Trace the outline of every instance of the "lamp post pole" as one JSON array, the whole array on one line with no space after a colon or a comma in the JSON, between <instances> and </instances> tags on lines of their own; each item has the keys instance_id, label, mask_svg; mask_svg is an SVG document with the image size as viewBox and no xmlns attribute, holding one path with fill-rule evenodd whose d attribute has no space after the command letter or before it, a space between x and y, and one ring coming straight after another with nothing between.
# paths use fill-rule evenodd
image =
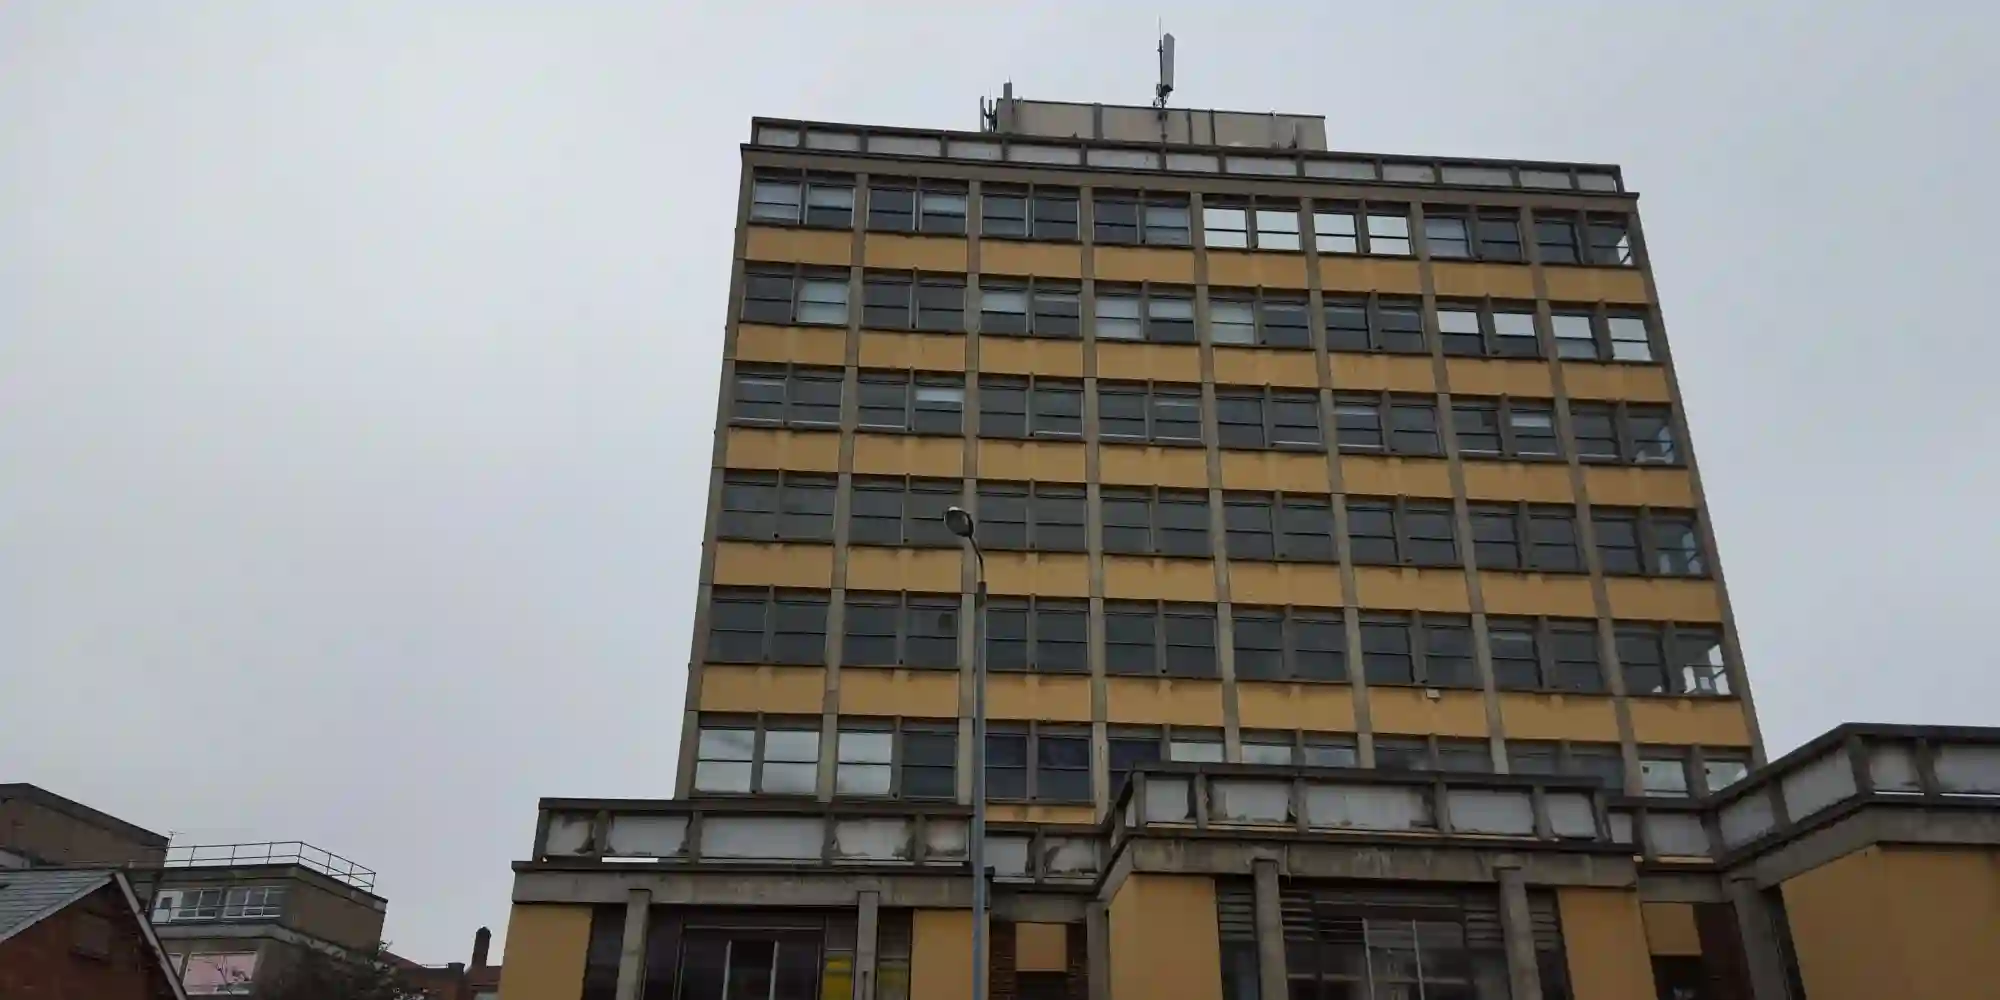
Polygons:
<instances>
[{"instance_id":1,"label":"lamp post pole","mask_svg":"<svg viewBox=\"0 0 2000 1000\"><path fill-rule=\"evenodd\" d=\"M976 578L973 632L972 682L973 690L972 751L972 813L967 856L973 876L972 952L972 1000L987 1000L989 977L987 969L989 956L988 915L990 904L985 858L986 794L986 647L987 589L982 552L976 538L976 523L971 514L958 507L950 507L944 515L947 528L966 541L975 558Z\"/></svg>"}]
</instances>

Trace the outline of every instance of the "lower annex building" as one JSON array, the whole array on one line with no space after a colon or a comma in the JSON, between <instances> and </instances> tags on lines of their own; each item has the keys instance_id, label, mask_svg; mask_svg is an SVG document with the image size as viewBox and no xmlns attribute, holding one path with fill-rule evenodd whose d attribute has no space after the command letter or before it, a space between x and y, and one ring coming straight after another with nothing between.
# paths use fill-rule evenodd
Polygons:
<instances>
[{"instance_id":1,"label":"lower annex building","mask_svg":"<svg viewBox=\"0 0 2000 1000\"><path fill-rule=\"evenodd\" d=\"M1332 153L1320 117L1036 102L1006 96L973 133L754 119L743 162L708 515L674 799L542 800L530 856L517 863L501 1000L951 1000L973 996L969 867L976 593L987 584L987 860L993 887L988 995L1023 1000L1781 999L1989 996L2000 969L2000 731L1849 725L1766 762L1635 204L1615 166ZM941 522L952 505L977 516L977 560Z\"/></svg>"}]
</instances>

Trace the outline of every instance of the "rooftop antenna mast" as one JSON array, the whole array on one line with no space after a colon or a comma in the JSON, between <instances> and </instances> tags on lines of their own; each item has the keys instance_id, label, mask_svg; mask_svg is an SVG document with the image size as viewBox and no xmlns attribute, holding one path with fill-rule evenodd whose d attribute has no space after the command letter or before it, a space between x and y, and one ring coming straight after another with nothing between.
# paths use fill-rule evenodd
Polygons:
<instances>
[{"instance_id":1,"label":"rooftop antenna mast","mask_svg":"<svg viewBox=\"0 0 2000 1000\"><path fill-rule=\"evenodd\" d=\"M1171 33L1162 33L1159 38L1158 46L1159 58L1159 81L1156 86L1156 95L1152 106L1164 112L1168 98L1174 88L1174 63L1175 39Z\"/></svg>"}]
</instances>

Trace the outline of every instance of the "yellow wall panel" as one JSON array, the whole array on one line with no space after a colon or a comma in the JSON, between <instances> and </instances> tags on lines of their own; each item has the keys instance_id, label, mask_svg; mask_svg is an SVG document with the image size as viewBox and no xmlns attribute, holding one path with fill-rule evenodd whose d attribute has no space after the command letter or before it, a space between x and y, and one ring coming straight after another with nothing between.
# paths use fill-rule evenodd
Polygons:
<instances>
[{"instance_id":1,"label":"yellow wall panel","mask_svg":"<svg viewBox=\"0 0 2000 1000\"><path fill-rule=\"evenodd\" d=\"M1480 585L1486 613L1501 615L1554 615L1589 618L1596 618L1595 603L1588 578L1584 576L1483 571L1480 575Z\"/></svg>"},{"instance_id":2,"label":"yellow wall panel","mask_svg":"<svg viewBox=\"0 0 2000 1000\"><path fill-rule=\"evenodd\" d=\"M1066 972L1068 957L1068 925L1060 924L1022 922L1015 925L1015 968L1021 972Z\"/></svg>"},{"instance_id":3,"label":"yellow wall panel","mask_svg":"<svg viewBox=\"0 0 2000 1000\"><path fill-rule=\"evenodd\" d=\"M1671 393L1664 367L1651 365L1607 364L1580 362L1565 362L1562 367L1566 391L1572 399L1600 399L1663 403L1671 400Z\"/></svg>"},{"instance_id":4,"label":"yellow wall panel","mask_svg":"<svg viewBox=\"0 0 2000 1000\"><path fill-rule=\"evenodd\" d=\"M967 241L959 238L868 233L864 242L864 260L867 267L964 274L967 269Z\"/></svg>"},{"instance_id":5,"label":"yellow wall panel","mask_svg":"<svg viewBox=\"0 0 2000 1000\"><path fill-rule=\"evenodd\" d=\"M857 434L855 438L853 471L860 474L925 476L949 478L960 476L963 465L963 443L960 438L869 434Z\"/></svg>"},{"instance_id":6,"label":"yellow wall panel","mask_svg":"<svg viewBox=\"0 0 2000 1000\"><path fill-rule=\"evenodd\" d=\"M823 472L836 472L839 467L840 435L834 432L801 432L777 429L730 427L726 433L725 462L729 468Z\"/></svg>"},{"instance_id":7,"label":"yellow wall panel","mask_svg":"<svg viewBox=\"0 0 2000 1000\"><path fill-rule=\"evenodd\" d=\"M1390 260L1328 255L1319 257L1322 288L1329 293L1374 291L1388 293L1415 295L1421 292L1421 280L1416 262L1408 260Z\"/></svg>"},{"instance_id":8,"label":"yellow wall panel","mask_svg":"<svg viewBox=\"0 0 2000 1000\"><path fill-rule=\"evenodd\" d=\"M1639 468L1589 465L1584 467L1585 485L1591 502L1598 505L1694 507L1693 483L1687 470L1682 468Z\"/></svg>"},{"instance_id":9,"label":"yellow wall panel","mask_svg":"<svg viewBox=\"0 0 2000 1000\"><path fill-rule=\"evenodd\" d=\"M982 240L980 247L981 274L1030 275L1044 277L1079 279L1082 273L1082 247L1074 245L996 240Z\"/></svg>"},{"instance_id":10,"label":"yellow wall panel","mask_svg":"<svg viewBox=\"0 0 2000 1000\"><path fill-rule=\"evenodd\" d=\"M1210 249L1207 253L1208 279L1212 285L1223 286L1278 288L1303 290L1309 286L1304 254L1294 253L1254 252L1235 252Z\"/></svg>"},{"instance_id":11,"label":"yellow wall panel","mask_svg":"<svg viewBox=\"0 0 2000 1000\"><path fill-rule=\"evenodd\" d=\"M1200 448L1114 445L1101 445L1099 452L1100 479L1106 485L1152 485L1191 488L1207 488L1208 480L1205 451ZM1224 453L1225 483L1228 456Z\"/></svg>"},{"instance_id":12,"label":"yellow wall panel","mask_svg":"<svg viewBox=\"0 0 2000 1000\"><path fill-rule=\"evenodd\" d=\"M1803 982L1812 1000L1871 1000L1878 997L1941 998L1988 996L2000 978L2000 896L2000 850L1875 847L1854 852L1784 882L1782 890Z\"/></svg>"},{"instance_id":13,"label":"yellow wall panel","mask_svg":"<svg viewBox=\"0 0 2000 1000\"><path fill-rule=\"evenodd\" d=\"M1215 381L1219 384L1264 385L1316 389L1319 385L1317 356L1310 351L1265 349L1234 347L1215 347L1214 352Z\"/></svg>"},{"instance_id":14,"label":"yellow wall panel","mask_svg":"<svg viewBox=\"0 0 2000 1000\"><path fill-rule=\"evenodd\" d=\"M859 362L863 367L953 372L966 370L966 337L902 332L863 331L860 336Z\"/></svg>"},{"instance_id":15,"label":"yellow wall panel","mask_svg":"<svg viewBox=\"0 0 2000 1000\"><path fill-rule=\"evenodd\" d=\"M1330 357L1332 387L1342 390L1392 391L1433 394L1436 390L1435 374L1430 357L1387 354L1333 353Z\"/></svg>"},{"instance_id":16,"label":"yellow wall panel","mask_svg":"<svg viewBox=\"0 0 2000 1000\"><path fill-rule=\"evenodd\" d=\"M1104 561L1104 596L1109 599L1140 600L1154 599L1190 602L1211 602L1216 601L1212 561L1206 560L1151 557L1105 556Z\"/></svg>"},{"instance_id":17,"label":"yellow wall panel","mask_svg":"<svg viewBox=\"0 0 2000 1000\"><path fill-rule=\"evenodd\" d=\"M1194 346L1126 343L1099 340L1097 344L1097 376L1102 379L1149 380L1195 383L1201 382L1200 349Z\"/></svg>"},{"instance_id":18,"label":"yellow wall panel","mask_svg":"<svg viewBox=\"0 0 2000 1000\"><path fill-rule=\"evenodd\" d=\"M1693 906L1687 903L1641 903L1641 912L1650 954L1654 955L1677 956L1700 956L1701 950Z\"/></svg>"},{"instance_id":19,"label":"yellow wall panel","mask_svg":"<svg viewBox=\"0 0 2000 1000\"><path fill-rule=\"evenodd\" d=\"M1638 893L1630 889L1558 888L1557 893L1558 909L1574 1000L1632 1000L1656 996L1650 956Z\"/></svg>"},{"instance_id":20,"label":"yellow wall panel","mask_svg":"<svg viewBox=\"0 0 2000 1000\"><path fill-rule=\"evenodd\" d=\"M1606 580L1611 612L1614 617L1624 619L1669 620L1684 622L1719 622L1721 618L1718 587L1712 580L1692 579L1654 579L1611 577Z\"/></svg>"},{"instance_id":21,"label":"yellow wall panel","mask_svg":"<svg viewBox=\"0 0 2000 1000\"><path fill-rule=\"evenodd\" d=\"M1452 496L1448 462L1443 459L1366 456L1342 456L1341 463L1343 489L1348 495L1409 496L1448 498Z\"/></svg>"},{"instance_id":22,"label":"yellow wall panel","mask_svg":"<svg viewBox=\"0 0 2000 1000\"><path fill-rule=\"evenodd\" d=\"M1192 283L1194 279L1194 257L1191 250L1148 249L1100 246L1095 249L1094 278L1099 281L1138 282L1143 281Z\"/></svg>"},{"instance_id":23,"label":"yellow wall panel","mask_svg":"<svg viewBox=\"0 0 2000 1000\"><path fill-rule=\"evenodd\" d=\"M1407 687L1371 686L1369 692L1371 722L1376 733L1429 734L1452 736L1485 737L1488 731L1482 692L1440 689L1436 698L1430 697L1424 689Z\"/></svg>"},{"instance_id":24,"label":"yellow wall panel","mask_svg":"<svg viewBox=\"0 0 2000 1000\"><path fill-rule=\"evenodd\" d=\"M823 710L826 681L825 669L818 667L707 664L702 669L700 707L702 711L739 713L820 714Z\"/></svg>"},{"instance_id":25,"label":"yellow wall panel","mask_svg":"<svg viewBox=\"0 0 2000 1000\"><path fill-rule=\"evenodd\" d=\"M1741 702L1734 699L1647 697L1630 698L1630 709L1636 740L1641 743L1748 747L1752 742Z\"/></svg>"},{"instance_id":26,"label":"yellow wall panel","mask_svg":"<svg viewBox=\"0 0 2000 1000\"><path fill-rule=\"evenodd\" d=\"M993 336L984 336L979 339L980 360L979 366L981 373L1034 374L1079 378L1084 371L1082 346L1080 342L1051 340L1038 338L1012 338Z\"/></svg>"},{"instance_id":27,"label":"yellow wall panel","mask_svg":"<svg viewBox=\"0 0 2000 1000\"><path fill-rule=\"evenodd\" d=\"M1356 727L1352 689L1345 684L1237 681L1239 724L1246 728L1291 730L1296 729L1324 732L1351 732Z\"/></svg>"},{"instance_id":28,"label":"yellow wall panel","mask_svg":"<svg viewBox=\"0 0 2000 1000\"><path fill-rule=\"evenodd\" d=\"M989 802L989 821L1048 824L1087 825L1094 823L1097 818L1095 807L1090 805L1046 805L1019 803L1001 803Z\"/></svg>"},{"instance_id":29,"label":"yellow wall panel","mask_svg":"<svg viewBox=\"0 0 2000 1000\"><path fill-rule=\"evenodd\" d=\"M1085 480L1086 463L1085 444L1070 442L1042 441L1016 441L981 439L978 443L978 474L981 479L1081 483Z\"/></svg>"},{"instance_id":30,"label":"yellow wall panel","mask_svg":"<svg viewBox=\"0 0 2000 1000\"><path fill-rule=\"evenodd\" d=\"M961 589L962 552L952 549L883 548L863 546L849 548L846 584L851 590L919 591L957 594Z\"/></svg>"},{"instance_id":31,"label":"yellow wall panel","mask_svg":"<svg viewBox=\"0 0 2000 1000\"><path fill-rule=\"evenodd\" d=\"M745 259L751 261L797 263L837 266L846 266L852 262L852 233L841 231L751 226L746 231Z\"/></svg>"},{"instance_id":32,"label":"yellow wall panel","mask_svg":"<svg viewBox=\"0 0 2000 1000\"><path fill-rule=\"evenodd\" d=\"M1548 399L1553 397L1553 383L1549 366L1543 361L1470 359L1453 357L1445 359L1451 392L1455 395L1512 396L1524 398Z\"/></svg>"},{"instance_id":33,"label":"yellow wall panel","mask_svg":"<svg viewBox=\"0 0 2000 1000\"><path fill-rule=\"evenodd\" d=\"M933 910L919 909L912 912L912 943L909 996L934 1000L969 1000L972 994L972 919L970 910Z\"/></svg>"},{"instance_id":34,"label":"yellow wall panel","mask_svg":"<svg viewBox=\"0 0 2000 1000\"><path fill-rule=\"evenodd\" d=\"M1332 564L1276 563L1233 561L1230 565L1231 601L1244 604L1295 605L1334 608L1344 604L1338 567Z\"/></svg>"},{"instance_id":35,"label":"yellow wall panel","mask_svg":"<svg viewBox=\"0 0 2000 1000\"><path fill-rule=\"evenodd\" d=\"M1433 261L1431 265L1436 295L1453 297L1473 297L1488 296L1521 300L1534 299L1534 285L1530 268L1525 265L1445 262Z\"/></svg>"},{"instance_id":36,"label":"yellow wall panel","mask_svg":"<svg viewBox=\"0 0 2000 1000\"><path fill-rule=\"evenodd\" d=\"M1468 500L1524 500L1538 502L1567 504L1574 501L1568 466L1556 463L1531 463L1466 460L1463 465Z\"/></svg>"},{"instance_id":37,"label":"yellow wall panel","mask_svg":"<svg viewBox=\"0 0 2000 1000\"><path fill-rule=\"evenodd\" d=\"M954 718L958 716L960 680L958 672L949 670L859 667L843 667L839 676L839 709L842 714L885 717Z\"/></svg>"},{"instance_id":38,"label":"yellow wall panel","mask_svg":"<svg viewBox=\"0 0 2000 1000\"><path fill-rule=\"evenodd\" d=\"M1107 718L1110 722L1154 725L1167 724L1219 727L1223 724L1220 682L1210 680L1125 677L1106 678L1107 698Z\"/></svg>"},{"instance_id":39,"label":"yellow wall panel","mask_svg":"<svg viewBox=\"0 0 2000 1000\"><path fill-rule=\"evenodd\" d=\"M1027 553L991 551L985 555L989 592L1003 595L1034 595L1081 598L1089 596L1089 569L1087 556L1079 554Z\"/></svg>"},{"instance_id":40,"label":"yellow wall panel","mask_svg":"<svg viewBox=\"0 0 2000 1000\"><path fill-rule=\"evenodd\" d=\"M987 697L989 717L1007 719L1090 722L1092 703L1089 677L1083 676L1053 675L989 672Z\"/></svg>"},{"instance_id":41,"label":"yellow wall panel","mask_svg":"<svg viewBox=\"0 0 2000 1000\"><path fill-rule=\"evenodd\" d=\"M844 364L846 330L832 327L789 327L743 324L737 328L734 357L741 361L839 366Z\"/></svg>"},{"instance_id":42,"label":"yellow wall panel","mask_svg":"<svg viewBox=\"0 0 2000 1000\"><path fill-rule=\"evenodd\" d=\"M576 1000L581 997L592 914L592 906L516 903L512 908L507 929L505 962L501 969L500 995L507 1000Z\"/></svg>"},{"instance_id":43,"label":"yellow wall panel","mask_svg":"<svg viewBox=\"0 0 2000 1000\"><path fill-rule=\"evenodd\" d=\"M1618 742L1619 736L1614 705L1609 695L1547 694L1509 691L1499 693L1504 731L1509 738L1545 740L1566 739L1597 742Z\"/></svg>"},{"instance_id":44,"label":"yellow wall panel","mask_svg":"<svg viewBox=\"0 0 2000 1000\"><path fill-rule=\"evenodd\" d=\"M1424 569L1363 566L1356 568L1357 586L1357 605L1365 609L1417 610L1470 613L1463 571L1453 569Z\"/></svg>"},{"instance_id":45,"label":"yellow wall panel","mask_svg":"<svg viewBox=\"0 0 2000 1000\"><path fill-rule=\"evenodd\" d=\"M1329 488L1329 476L1324 454L1266 451L1245 451L1225 450L1220 453L1222 484L1225 489L1266 491L1279 490L1290 492L1327 494Z\"/></svg>"},{"instance_id":46,"label":"yellow wall panel","mask_svg":"<svg viewBox=\"0 0 2000 1000\"><path fill-rule=\"evenodd\" d=\"M713 583L723 586L769 586L824 589L831 586L833 548L829 546L798 544L768 544L737 542L721 542L717 544Z\"/></svg>"},{"instance_id":47,"label":"yellow wall panel","mask_svg":"<svg viewBox=\"0 0 2000 1000\"><path fill-rule=\"evenodd\" d=\"M1222 982L1216 898L1213 880L1204 875L1129 874L1109 902L1108 919L1110 996L1118 1000L1220 1000Z\"/></svg>"},{"instance_id":48,"label":"yellow wall panel","mask_svg":"<svg viewBox=\"0 0 2000 1000\"><path fill-rule=\"evenodd\" d=\"M1555 266L1544 266L1543 270L1549 297L1552 301L1573 302L1603 302L1625 304L1644 304L1647 300L1643 276L1634 268L1598 268Z\"/></svg>"}]
</instances>

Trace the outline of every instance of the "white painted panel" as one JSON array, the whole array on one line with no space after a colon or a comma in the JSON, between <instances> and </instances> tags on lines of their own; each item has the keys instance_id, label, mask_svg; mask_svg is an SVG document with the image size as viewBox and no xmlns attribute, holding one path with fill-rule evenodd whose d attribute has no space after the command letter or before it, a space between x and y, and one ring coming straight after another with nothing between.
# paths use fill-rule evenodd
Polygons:
<instances>
[{"instance_id":1,"label":"white painted panel","mask_svg":"<svg viewBox=\"0 0 2000 1000\"><path fill-rule=\"evenodd\" d=\"M1428 798L1421 789L1395 786L1308 784L1306 788L1306 806L1309 825L1314 827L1397 831L1434 829L1436 825Z\"/></svg>"},{"instance_id":2,"label":"white painted panel","mask_svg":"<svg viewBox=\"0 0 2000 1000\"><path fill-rule=\"evenodd\" d=\"M1783 778L1781 787L1788 815L1794 820L1805 818L1853 795L1857 791L1853 777L1853 767L1844 747L1836 747L1829 752Z\"/></svg>"},{"instance_id":3,"label":"white painted panel","mask_svg":"<svg viewBox=\"0 0 2000 1000\"><path fill-rule=\"evenodd\" d=\"M544 851L550 855L581 855L589 844L593 818L591 814L569 813L555 813L551 815Z\"/></svg>"},{"instance_id":4,"label":"white painted panel","mask_svg":"<svg viewBox=\"0 0 2000 1000\"><path fill-rule=\"evenodd\" d=\"M1940 790L1949 793L2000 794L2000 746L1974 745L1965 744L1955 745L1946 744L1937 746L1934 752L1934 767Z\"/></svg>"},{"instance_id":5,"label":"white painted panel","mask_svg":"<svg viewBox=\"0 0 2000 1000\"><path fill-rule=\"evenodd\" d=\"M822 852L823 821L812 817L756 816L713 816L703 818L700 850L703 860L819 860Z\"/></svg>"},{"instance_id":6,"label":"white painted panel","mask_svg":"<svg viewBox=\"0 0 2000 1000\"><path fill-rule=\"evenodd\" d=\"M1449 789L1446 794L1447 807L1453 830L1460 832L1530 836L1534 834L1533 802L1528 791L1505 791L1470 789Z\"/></svg>"},{"instance_id":7,"label":"white painted panel","mask_svg":"<svg viewBox=\"0 0 2000 1000\"><path fill-rule=\"evenodd\" d=\"M673 857L685 852L688 817L675 815L640 815L613 815L608 835L608 854L616 856L643 857Z\"/></svg>"},{"instance_id":8,"label":"white painted panel","mask_svg":"<svg viewBox=\"0 0 2000 1000\"><path fill-rule=\"evenodd\" d=\"M912 845L911 821L902 818L840 819L834 826L834 855L838 861L910 861Z\"/></svg>"},{"instance_id":9,"label":"white painted panel","mask_svg":"<svg viewBox=\"0 0 2000 1000\"><path fill-rule=\"evenodd\" d=\"M1228 779L1212 778L1209 783L1210 795L1210 823L1270 824L1287 825L1292 821L1290 806L1291 782L1250 779Z\"/></svg>"}]
</instances>

